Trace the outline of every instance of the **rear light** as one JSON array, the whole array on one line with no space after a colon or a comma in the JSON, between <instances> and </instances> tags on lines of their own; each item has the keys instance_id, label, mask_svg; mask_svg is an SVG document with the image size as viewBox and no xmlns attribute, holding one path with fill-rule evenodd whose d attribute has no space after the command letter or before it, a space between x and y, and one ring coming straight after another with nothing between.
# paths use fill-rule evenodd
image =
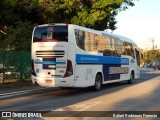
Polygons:
<instances>
[{"instance_id":1,"label":"rear light","mask_svg":"<svg viewBox=\"0 0 160 120\"><path fill-rule=\"evenodd\" d=\"M42 40L39 42L60 42L60 40L53 40L49 39L51 40Z\"/></svg>"},{"instance_id":2,"label":"rear light","mask_svg":"<svg viewBox=\"0 0 160 120\"><path fill-rule=\"evenodd\" d=\"M31 73L33 76L37 76L34 69L34 60L32 60L31 67Z\"/></svg>"},{"instance_id":3,"label":"rear light","mask_svg":"<svg viewBox=\"0 0 160 120\"><path fill-rule=\"evenodd\" d=\"M73 75L73 71L72 62L69 60L67 60L67 65L66 72L64 76L65 77L63 78L68 77L72 75Z\"/></svg>"}]
</instances>

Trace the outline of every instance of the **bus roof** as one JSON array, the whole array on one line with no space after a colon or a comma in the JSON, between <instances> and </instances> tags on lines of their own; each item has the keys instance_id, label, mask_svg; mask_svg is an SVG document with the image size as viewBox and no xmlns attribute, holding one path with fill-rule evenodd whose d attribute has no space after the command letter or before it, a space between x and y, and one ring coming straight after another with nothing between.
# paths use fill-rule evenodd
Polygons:
<instances>
[{"instance_id":1,"label":"bus roof","mask_svg":"<svg viewBox=\"0 0 160 120\"><path fill-rule=\"evenodd\" d=\"M65 24L65 23L48 23L48 24L37 25L36 27L44 27L44 26L54 26L54 25L58 25L58 26L68 26L69 24ZM71 24L70 25L71 25Z\"/></svg>"}]
</instances>

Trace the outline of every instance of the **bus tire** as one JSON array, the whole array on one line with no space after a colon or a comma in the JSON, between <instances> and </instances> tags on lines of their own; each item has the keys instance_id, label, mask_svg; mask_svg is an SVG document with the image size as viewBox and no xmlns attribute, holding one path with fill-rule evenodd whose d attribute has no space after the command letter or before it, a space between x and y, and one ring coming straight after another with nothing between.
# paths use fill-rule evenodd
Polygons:
<instances>
[{"instance_id":1,"label":"bus tire","mask_svg":"<svg viewBox=\"0 0 160 120\"><path fill-rule=\"evenodd\" d=\"M127 82L128 84L132 84L133 82L134 76L134 72L132 70L130 77L129 81L128 79Z\"/></svg>"},{"instance_id":2,"label":"bus tire","mask_svg":"<svg viewBox=\"0 0 160 120\"><path fill-rule=\"evenodd\" d=\"M93 87L94 92L95 91L99 91L102 87L102 76L99 74L97 74L95 78L95 83Z\"/></svg>"}]
</instances>

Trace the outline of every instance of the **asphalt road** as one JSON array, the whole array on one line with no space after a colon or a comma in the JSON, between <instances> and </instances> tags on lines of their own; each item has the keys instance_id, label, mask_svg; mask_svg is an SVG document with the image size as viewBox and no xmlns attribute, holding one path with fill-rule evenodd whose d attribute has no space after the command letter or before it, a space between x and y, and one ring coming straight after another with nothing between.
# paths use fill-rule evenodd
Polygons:
<instances>
[{"instance_id":1,"label":"asphalt road","mask_svg":"<svg viewBox=\"0 0 160 120\"><path fill-rule=\"evenodd\" d=\"M143 115L138 117L140 120L144 119L144 117L149 119L156 119L156 111L160 111L160 71L146 70L141 70L141 78L133 81L133 84L127 84L127 82L123 82L104 85L102 90L97 92L93 91L89 89L71 90L51 89L46 89L34 92L23 94L13 95L8 97L0 98L0 111L30 111L42 112L42 116L46 116L42 118L36 118L39 119L55 119L62 120L66 119L71 120L71 119L76 120L82 120L80 119L89 120L106 119L106 117L114 119L124 119L124 116L132 120L137 118L137 116L128 116L132 114L139 115ZM137 113L133 111L151 111L153 112L145 113L146 115L150 114L153 116L144 116L142 112ZM81 117L70 117L72 116L83 116ZM106 111L114 111L114 112L109 113ZM117 114L115 111L121 111ZM131 114L126 112L131 111ZM59 117L52 117L56 115ZM101 116L98 119L97 116ZM22 118L17 118L20 119Z\"/></svg>"}]
</instances>

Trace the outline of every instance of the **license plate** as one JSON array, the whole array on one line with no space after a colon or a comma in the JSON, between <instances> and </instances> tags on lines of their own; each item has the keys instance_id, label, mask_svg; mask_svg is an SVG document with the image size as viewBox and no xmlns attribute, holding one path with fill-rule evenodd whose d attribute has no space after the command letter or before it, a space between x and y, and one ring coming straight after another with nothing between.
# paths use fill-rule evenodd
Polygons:
<instances>
[{"instance_id":1,"label":"license plate","mask_svg":"<svg viewBox=\"0 0 160 120\"><path fill-rule=\"evenodd\" d=\"M52 80L47 79L46 82L47 83L52 83Z\"/></svg>"},{"instance_id":2,"label":"license plate","mask_svg":"<svg viewBox=\"0 0 160 120\"><path fill-rule=\"evenodd\" d=\"M47 67L55 69L57 67L54 65L50 65Z\"/></svg>"}]
</instances>

